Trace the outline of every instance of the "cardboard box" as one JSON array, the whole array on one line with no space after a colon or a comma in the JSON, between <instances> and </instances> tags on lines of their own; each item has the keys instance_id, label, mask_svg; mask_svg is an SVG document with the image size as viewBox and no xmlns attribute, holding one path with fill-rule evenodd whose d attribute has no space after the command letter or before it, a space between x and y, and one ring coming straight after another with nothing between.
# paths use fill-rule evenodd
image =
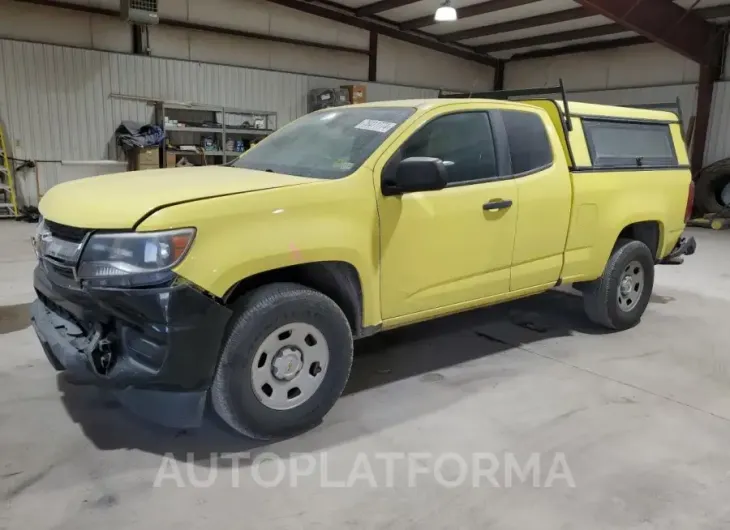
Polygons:
<instances>
[{"instance_id":1,"label":"cardboard box","mask_svg":"<svg viewBox=\"0 0 730 530\"><path fill-rule=\"evenodd\" d=\"M340 88L348 90L350 102L354 104L363 103L367 102L366 91L366 85L345 85Z\"/></svg>"},{"instance_id":2,"label":"cardboard box","mask_svg":"<svg viewBox=\"0 0 730 530\"><path fill-rule=\"evenodd\" d=\"M129 169L133 171L137 170L156 169L160 167L160 156L158 147L148 147L134 150L129 157Z\"/></svg>"},{"instance_id":3,"label":"cardboard box","mask_svg":"<svg viewBox=\"0 0 730 530\"><path fill-rule=\"evenodd\" d=\"M171 168L176 166L177 159L177 155L174 153L167 152L166 155L166 167Z\"/></svg>"}]
</instances>

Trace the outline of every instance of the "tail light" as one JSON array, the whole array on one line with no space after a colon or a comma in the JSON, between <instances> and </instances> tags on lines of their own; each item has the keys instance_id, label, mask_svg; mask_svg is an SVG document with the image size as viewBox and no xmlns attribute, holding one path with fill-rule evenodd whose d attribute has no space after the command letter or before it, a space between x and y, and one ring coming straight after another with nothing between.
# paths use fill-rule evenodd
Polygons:
<instances>
[{"instance_id":1,"label":"tail light","mask_svg":"<svg viewBox=\"0 0 730 530\"><path fill-rule=\"evenodd\" d=\"M692 213L695 194L695 186L694 181L690 182L688 197L686 206L685 217L685 224L690 218Z\"/></svg>"}]
</instances>

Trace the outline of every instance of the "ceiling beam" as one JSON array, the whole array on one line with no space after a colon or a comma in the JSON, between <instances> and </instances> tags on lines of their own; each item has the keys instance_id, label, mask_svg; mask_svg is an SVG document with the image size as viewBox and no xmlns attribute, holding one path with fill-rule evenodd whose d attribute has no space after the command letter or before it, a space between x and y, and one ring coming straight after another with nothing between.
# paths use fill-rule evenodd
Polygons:
<instances>
[{"instance_id":1,"label":"ceiling beam","mask_svg":"<svg viewBox=\"0 0 730 530\"><path fill-rule=\"evenodd\" d=\"M721 59L723 41L721 28L702 18L697 12L687 10L670 0L575 0L594 14L608 17L629 31L633 31L704 66L716 67Z\"/></svg>"},{"instance_id":2,"label":"ceiling beam","mask_svg":"<svg viewBox=\"0 0 730 530\"><path fill-rule=\"evenodd\" d=\"M461 45L441 42L434 36L423 32L406 32L399 29L395 23L391 23L383 19L375 17L357 17L354 10L343 7L336 8L332 6L309 1L291 0L268 0L269 2L333 21L367 30L376 32L382 35L453 56L494 67L497 65L497 60L487 55L477 53L473 48Z\"/></svg>"},{"instance_id":3,"label":"ceiling beam","mask_svg":"<svg viewBox=\"0 0 730 530\"><path fill-rule=\"evenodd\" d=\"M492 0L480 3L456 9L459 20L483 14L490 13L534 3L539 0ZM412 30L436 24L433 13L425 16L412 19L400 23L400 28L404 30Z\"/></svg>"},{"instance_id":4,"label":"ceiling beam","mask_svg":"<svg viewBox=\"0 0 730 530\"><path fill-rule=\"evenodd\" d=\"M357 8L355 11L356 16L364 16L373 15L382 12L418 2L419 0L382 0Z\"/></svg>"},{"instance_id":5,"label":"ceiling beam","mask_svg":"<svg viewBox=\"0 0 730 530\"><path fill-rule=\"evenodd\" d=\"M538 36L499 42L478 46L474 49L484 53L518 49L559 43L562 42L606 36L624 32L627 30L616 23L606 25L581 29L542 35Z\"/></svg>"},{"instance_id":6,"label":"ceiling beam","mask_svg":"<svg viewBox=\"0 0 730 530\"><path fill-rule=\"evenodd\" d=\"M514 55L510 58L510 62L539 58L551 57L569 54L614 49L618 48L643 44L651 42L648 38L641 36L630 37L605 41L599 41L577 44L556 48L547 48L532 50Z\"/></svg>"},{"instance_id":7,"label":"ceiling beam","mask_svg":"<svg viewBox=\"0 0 730 530\"><path fill-rule=\"evenodd\" d=\"M476 47L477 52L490 53L501 51L514 50L536 46L541 46L559 43L565 43L576 40L606 36L626 32L625 28L619 24L614 23L594 27L568 31L558 32L520 39L491 43ZM730 16L730 4L696 9L696 13L706 19L712 19ZM606 45L599 49L606 49L612 47L607 43L614 42L623 42L625 39L617 39L613 41L601 41L593 43L584 43L576 46L581 47L596 44ZM540 52L540 56L549 56L551 50L531 50L516 56L522 57L528 54ZM651 42L648 38L643 38L639 43ZM568 48L573 49L574 45Z\"/></svg>"},{"instance_id":8,"label":"ceiling beam","mask_svg":"<svg viewBox=\"0 0 730 530\"><path fill-rule=\"evenodd\" d=\"M440 35L441 40L448 42L454 42L474 38L515 31L579 19L596 15L592 11L583 7L576 8L540 15L464 30L444 34Z\"/></svg>"}]
</instances>

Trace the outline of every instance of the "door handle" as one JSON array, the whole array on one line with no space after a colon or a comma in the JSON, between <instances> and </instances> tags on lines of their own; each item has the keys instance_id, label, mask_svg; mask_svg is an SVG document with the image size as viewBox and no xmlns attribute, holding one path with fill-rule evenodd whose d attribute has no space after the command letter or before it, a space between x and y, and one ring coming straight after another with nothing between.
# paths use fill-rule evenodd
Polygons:
<instances>
[{"instance_id":1,"label":"door handle","mask_svg":"<svg viewBox=\"0 0 730 530\"><path fill-rule=\"evenodd\" d=\"M483 205L483 210L488 211L493 211L505 209L512 207L513 201L511 200L494 200L488 202Z\"/></svg>"}]
</instances>

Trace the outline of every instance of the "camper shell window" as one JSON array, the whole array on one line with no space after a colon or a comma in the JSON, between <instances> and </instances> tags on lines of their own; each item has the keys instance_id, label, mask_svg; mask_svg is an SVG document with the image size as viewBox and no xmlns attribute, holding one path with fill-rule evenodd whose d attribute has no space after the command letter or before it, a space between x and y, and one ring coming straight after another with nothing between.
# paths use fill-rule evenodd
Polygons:
<instances>
[{"instance_id":1,"label":"camper shell window","mask_svg":"<svg viewBox=\"0 0 730 530\"><path fill-rule=\"evenodd\" d=\"M593 167L598 168L670 168L679 166L668 123L660 123L614 120L594 118L583 118L583 127Z\"/></svg>"}]
</instances>

